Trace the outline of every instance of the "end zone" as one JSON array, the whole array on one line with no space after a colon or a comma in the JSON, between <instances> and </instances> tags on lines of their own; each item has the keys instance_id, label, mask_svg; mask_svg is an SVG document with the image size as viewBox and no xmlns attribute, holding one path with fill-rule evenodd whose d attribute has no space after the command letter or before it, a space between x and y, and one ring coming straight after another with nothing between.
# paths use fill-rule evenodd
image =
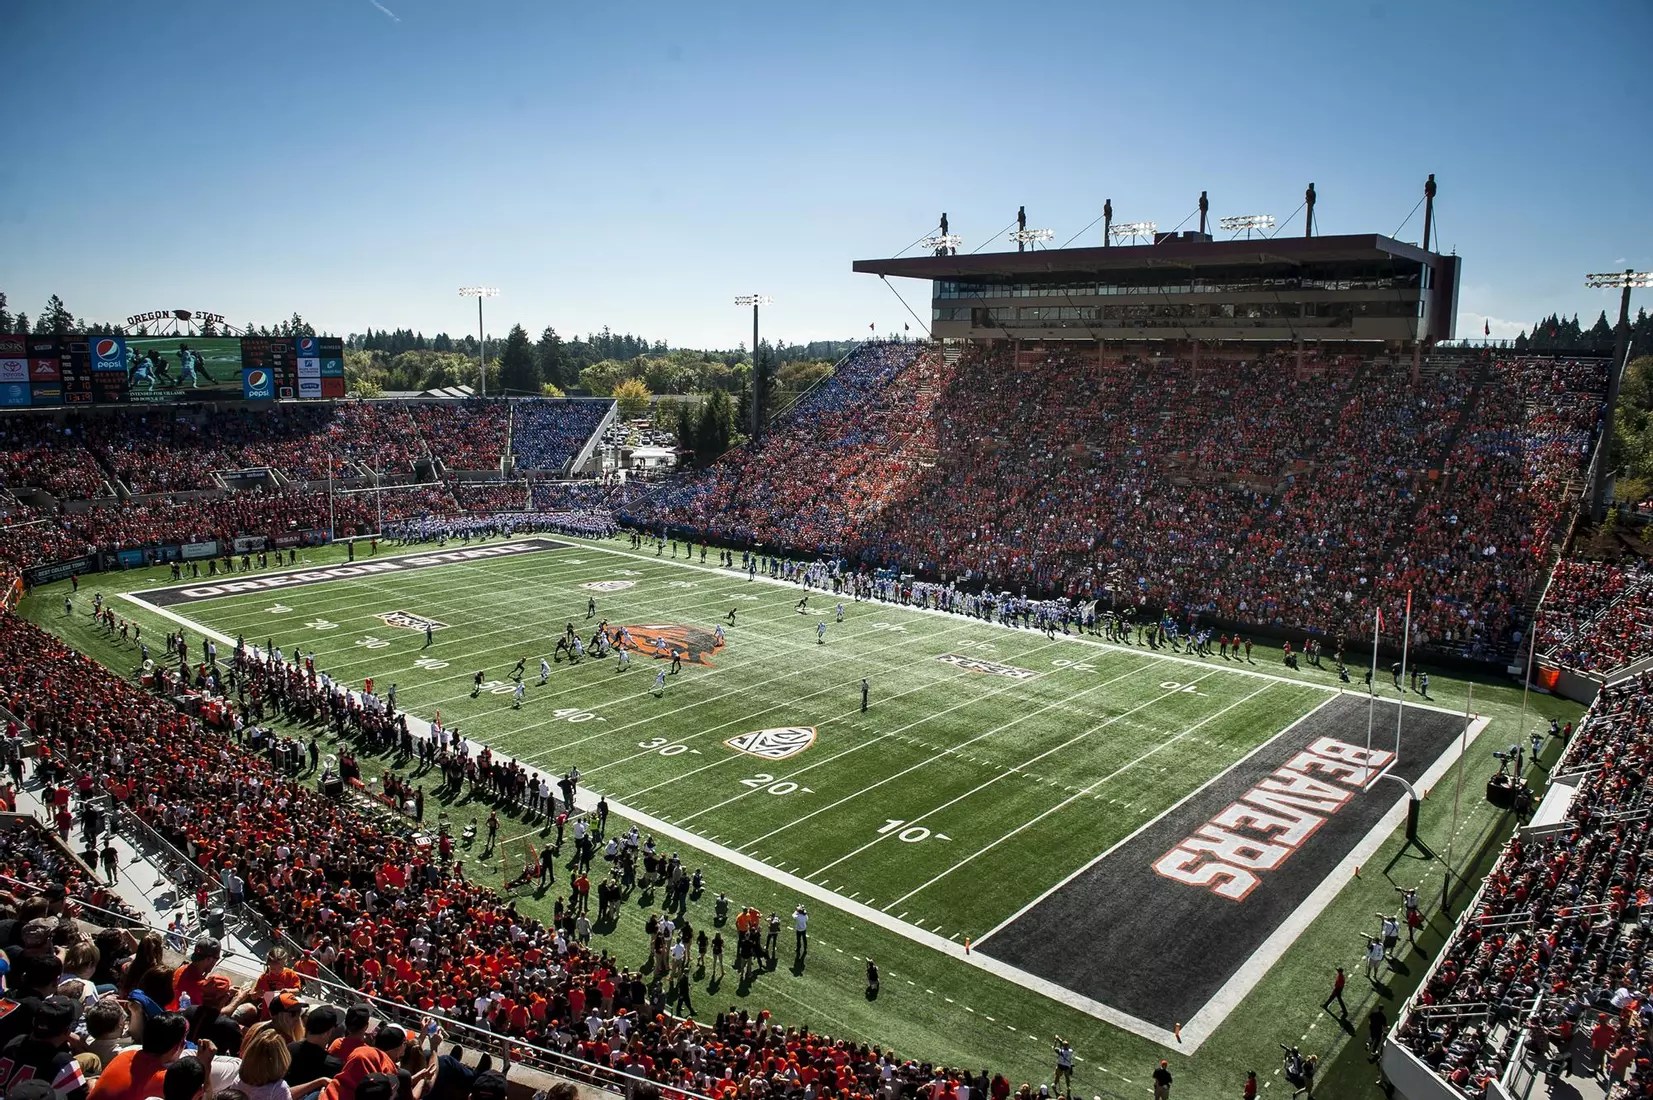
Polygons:
<instances>
[{"instance_id":1,"label":"end zone","mask_svg":"<svg viewBox=\"0 0 1653 1100\"><path fill-rule=\"evenodd\" d=\"M1402 821L1407 810L1399 787L1368 785L1372 767L1421 786L1433 783L1459 756L1464 719L1437 710L1406 707L1399 758L1393 756L1398 704L1380 699L1371 757L1365 756L1368 699L1347 694L1322 705L1147 824L978 941L975 950L1106 1006L1120 1026L1159 1042L1181 1023L1183 1051L1198 1047L1347 883L1354 866L1370 857ZM1472 740L1488 722L1473 722L1466 736Z\"/></svg>"},{"instance_id":2,"label":"end zone","mask_svg":"<svg viewBox=\"0 0 1653 1100\"><path fill-rule=\"evenodd\" d=\"M137 597L153 606L161 607L250 593L305 586L336 580L405 572L442 565L467 563L568 548L570 544L542 538L530 538L458 549L375 557L329 566L250 574L233 574L150 590Z\"/></svg>"}]
</instances>

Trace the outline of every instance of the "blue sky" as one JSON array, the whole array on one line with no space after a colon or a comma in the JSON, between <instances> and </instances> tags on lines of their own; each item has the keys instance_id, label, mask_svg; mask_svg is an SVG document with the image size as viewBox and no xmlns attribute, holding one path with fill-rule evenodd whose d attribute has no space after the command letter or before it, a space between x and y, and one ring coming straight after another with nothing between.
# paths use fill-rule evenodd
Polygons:
<instances>
[{"instance_id":1,"label":"blue sky","mask_svg":"<svg viewBox=\"0 0 1653 1100\"><path fill-rule=\"evenodd\" d=\"M733 294L771 293L764 333L787 340L850 337L910 319L884 284L850 272L851 260L893 254L930 228L943 208L971 250L1027 205L1031 222L1067 240L1113 199L1117 219L1177 224L1209 189L1214 215L1293 212L1308 180L1317 183L1321 232L1395 232L1435 171L1441 245L1465 256L1459 335L1509 334L1552 308L1592 317L1617 299L1582 287L1585 272L1653 265L1645 46L1653 29L1649 0L1524 3L946 3L711 4L489 0L282 0L275 2L16 0L6 11L14 70L0 173L0 290L33 316L53 291L78 315L111 320L155 308L213 309L239 323L299 314L337 334L375 326L462 333L475 319L456 287L481 281L503 289L488 309L491 334L516 321L574 336L605 325L686 346L735 346L750 330ZM902 295L927 317L926 285L900 283ZM1421 213L1398 235L1419 239Z\"/></svg>"}]
</instances>

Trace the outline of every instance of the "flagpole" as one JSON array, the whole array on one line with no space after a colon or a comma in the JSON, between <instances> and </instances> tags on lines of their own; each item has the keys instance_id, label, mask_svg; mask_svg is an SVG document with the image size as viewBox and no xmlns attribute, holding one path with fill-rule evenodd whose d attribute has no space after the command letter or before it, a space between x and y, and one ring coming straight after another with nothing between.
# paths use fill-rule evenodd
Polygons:
<instances>
[{"instance_id":1,"label":"flagpole","mask_svg":"<svg viewBox=\"0 0 1653 1100\"><path fill-rule=\"evenodd\" d=\"M329 451L327 456L328 464L328 496L329 518L329 543L336 541L336 527L334 495L333 457Z\"/></svg>"},{"instance_id":2,"label":"flagpole","mask_svg":"<svg viewBox=\"0 0 1653 1100\"><path fill-rule=\"evenodd\" d=\"M1371 748L1375 713L1376 681L1379 637L1382 624L1381 609L1374 606L1374 632L1371 667L1368 679L1369 702L1368 709L1368 724L1366 740L1366 760L1370 761Z\"/></svg>"},{"instance_id":3,"label":"flagpole","mask_svg":"<svg viewBox=\"0 0 1653 1100\"><path fill-rule=\"evenodd\" d=\"M1533 618L1529 626L1529 650L1523 683L1522 708L1518 737L1524 738L1528 735L1526 725L1532 672L1535 659L1536 640L1539 629L1539 620L1550 589L1553 584L1553 572L1545 586L1534 612ZM1535 754L1533 762L1537 762Z\"/></svg>"},{"instance_id":4,"label":"flagpole","mask_svg":"<svg viewBox=\"0 0 1653 1100\"><path fill-rule=\"evenodd\" d=\"M1403 630L1403 646L1400 670L1401 690L1400 704L1397 710L1397 718L1395 738L1395 761L1399 760L1405 700L1405 684L1410 632L1410 621L1412 606L1412 592L1409 588Z\"/></svg>"}]
</instances>

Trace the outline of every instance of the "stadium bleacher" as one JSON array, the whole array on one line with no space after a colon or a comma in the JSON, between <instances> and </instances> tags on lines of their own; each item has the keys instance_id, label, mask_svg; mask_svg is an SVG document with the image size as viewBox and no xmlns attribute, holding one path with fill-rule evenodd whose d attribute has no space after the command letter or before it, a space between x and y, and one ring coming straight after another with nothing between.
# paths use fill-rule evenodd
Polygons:
<instances>
[{"instance_id":1,"label":"stadium bleacher","mask_svg":"<svg viewBox=\"0 0 1653 1100\"><path fill-rule=\"evenodd\" d=\"M553 399L529 399L511 402L511 446L517 469L521 471L561 472L589 440L613 407L612 401Z\"/></svg>"},{"instance_id":2,"label":"stadium bleacher","mask_svg":"<svg viewBox=\"0 0 1653 1100\"><path fill-rule=\"evenodd\" d=\"M1653 678L1641 677L1602 689L1551 775L1579 775L1580 780L1563 829L1510 839L1472 908L1465 914L1397 1027L1396 1037L1439 1076L1467 1096L1480 1097L1485 1080L1504 1075L1519 1054L1538 1074L1592 1076L1602 1053L1643 1045L1653 1012L1643 977L1653 970L1647 915L1653 905L1653 834L1645 827L1651 805L1644 775L1653 755ZM1644 1059L1637 1063L1637 1097L1653 1084Z\"/></svg>"},{"instance_id":3,"label":"stadium bleacher","mask_svg":"<svg viewBox=\"0 0 1653 1100\"><path fill-rule=\"evenodd\" d=\"M677 525L727 539L789 545L982 582L1083 596L1114 592L1142 604L1277 628L1369 637L1372 594L1396 609L1415 592L1415 642L1486 659L1512 649L1562 528L1568 480L1580 475L1598 422L1605 377L1601 364L1470 358L1436 368L1413 389L1408 366L1381 359L1263 357L1242 361L1107 361L1090 352L1015 353L1006 348L971 349L951 368L933 351L910 345L868 345L778 423L760 446L740 448L650 500L633 518L645 523Z\"/></svg>"}]
</instances>

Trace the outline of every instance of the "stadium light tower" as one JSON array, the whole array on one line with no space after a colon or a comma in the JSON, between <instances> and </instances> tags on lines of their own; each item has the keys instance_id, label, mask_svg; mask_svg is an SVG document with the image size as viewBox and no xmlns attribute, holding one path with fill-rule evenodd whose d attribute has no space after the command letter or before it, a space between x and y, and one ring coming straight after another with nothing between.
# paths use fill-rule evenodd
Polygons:
<instances>
[{"instance_id":1,"label":"stadium light tower","mask_svg":"<svg viewBox=\"0 0 1653 1100\"><path fill-rule=\"evenodd\" d=\"M1605 518L1607 503L1607 487L1614 420L1623 372L1629 355L1629 311L1632 289L1653 287L1653 272L1638 272L1628 269L1621 273L1599 273L1586 275L1586 286L1593 289L1620 289L1622 293L1612 361L1609 367L1609 384L1602 436L1598 450L1591 505L1592 518L1598 523Z\"/></svg>"},{"instance_id":2,"label":"stadium light tower","mask_svg":"<svg viewBox=\"0 0 1653 1100\"><path fill-rule=\"evenodd\" d=\"M1019 252L1027 245L1047 241L1054 238L1054 231L1049 229L1016 230L1009 234L1007 239L1012 242L1017 243Z\"/></svg>"},{"instance_id":3,"label":"stadium light tower","mask_svg":"<svg viewBox=\"0 0 1653 1100\"><path fill-rule=\"evenodd\" d=\"M485 338L483 326L483 299L496 296L500 293L498 288L481 286L460 287L458 294L463 297L476 297L478 305L480 372L480 395L486 397L486 361Z\"/></svg>"},{"instance_id":4,"label":"stadium light tower","mask_svg":"<svg viewBox=\"0 0 1653 1100\"><path fill-rule=\"evenodd\" d=\"M1249 240L1254 230L1259 232L1271 229L1276 225L1275 218L1267 213L1221 218L1218 226L1224 231L1234 232L1237 236L1243 230L1246 236Z\"/></svg>"},{"instance_id":5,"label":"stadium light tower","mask_svg":"<svg viewBox=\"0 0 1653 1100\"><path fill-rule=\"evenodd\" d=\"M772 297L760 294L735 296L734 302L738 306L751 306L753 327L752 346L753 367L752 372L751 433L754 443L761 437L761 409L763 381L759 376L759 314L761 306L774 303Z\"/></svg>"},{"instance_id":6,"label":"stadium light tower","mask_svg":"<svg viewBox=\"0 0 1653 1100\"><path fill-rule=\"evenodd\" d=\"M1128 240L1134 243L1140 238L1152 243L1157 232L1157 223L1149 221L1123 223L1112 226L1109 232L1113 239L1122 242Z\"/></svg>"},{"instance_id":7,"label":"stadium light tower","mask_svg":"<svg viewBox=\"0 0 1653 1100\"><path fill-rule=\"evenodd\" d=\"M940 256L955 254L958 246L963 243L963 238L956 234L938 234L924 239L920 243L920 247L930 251L935 255Z\"/></svg>"}]
</instances>

